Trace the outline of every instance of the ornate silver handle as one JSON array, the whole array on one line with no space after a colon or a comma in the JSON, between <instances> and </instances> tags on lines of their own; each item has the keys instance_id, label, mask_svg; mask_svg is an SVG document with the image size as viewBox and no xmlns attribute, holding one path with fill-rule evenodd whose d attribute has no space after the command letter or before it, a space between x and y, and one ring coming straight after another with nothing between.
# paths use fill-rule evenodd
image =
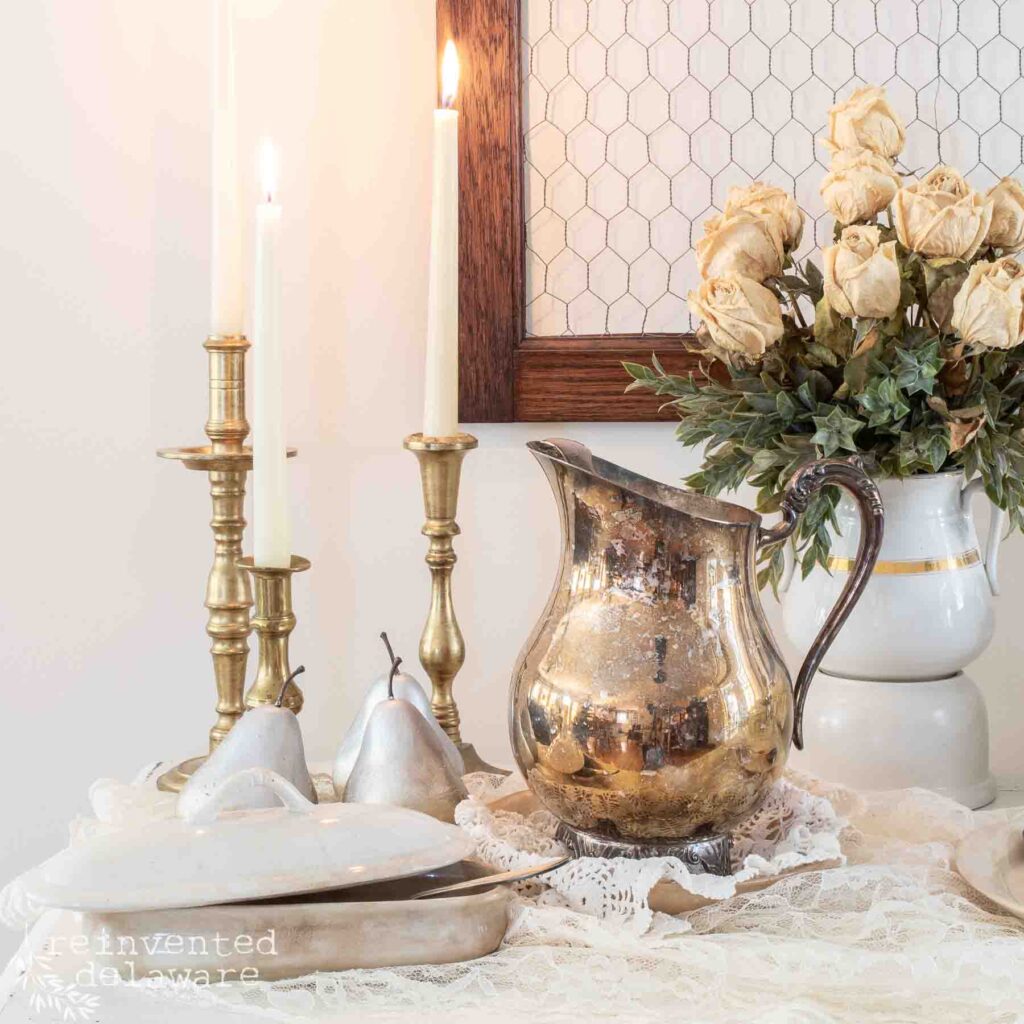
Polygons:
<instances>
[{"instance_id":1,"label":"ornate silver handle","mask_svg":"<svg viewBox=\"0 0 1024 1024\"><path fill-rule=\"evenodd\" d=\"M861 517L861 534L854 567L836 603L814 641L801 667L794 688L794 715L793 742L797 749L803 749L802 720L804 706L811 681L821 662L864 590L879 554L884 532L884 508L877 487L865 471L859 457L844 459L826 459L811 463L796 472L788 484L781 505L782 520L773 528L760 530L759 546L774 544L788 539L794 531L800 516L805 512L813 495L825 485L836 485L847 491L857 503Z\"/></svg>"}]
</instances>

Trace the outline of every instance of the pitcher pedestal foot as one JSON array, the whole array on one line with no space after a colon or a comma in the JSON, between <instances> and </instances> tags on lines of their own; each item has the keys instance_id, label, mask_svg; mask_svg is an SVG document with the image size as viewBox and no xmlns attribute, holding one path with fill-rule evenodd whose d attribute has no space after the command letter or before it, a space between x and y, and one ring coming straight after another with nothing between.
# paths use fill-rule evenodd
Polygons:
<instances>
[{"instance_id":1,"label":"pitcher pedestal foot","mask_svg":"<svg viewBox=\"0 0 1024 1024\"><path fill-rule=\"evenodd\" d=\"M791 754L790 766L856 789L879 790L913 787L927 788L975 809L990 803L996 796L996 785L989 768L988 719L982 695L973 679L963 672L941 679L913 681L851 679L821 672L811 688L804 714L805 750Z\"/></svg>"},{"instance_id":2,"label":"pitcher pedestal foot","mask_svg":"<svg viewBox=\"0 0 1024 1024\"><path fill-rule=\"evenodd\" d=\"M731 838L728 834L720 835L705 835L683 840L653 841L647 843L602 838L571 827L563 822L556 829L556 838L565 845L575 857L625 858L640 859L652 857L678 857L694 872L724 875L731 874Z\"/></svg>"}]
</instances>

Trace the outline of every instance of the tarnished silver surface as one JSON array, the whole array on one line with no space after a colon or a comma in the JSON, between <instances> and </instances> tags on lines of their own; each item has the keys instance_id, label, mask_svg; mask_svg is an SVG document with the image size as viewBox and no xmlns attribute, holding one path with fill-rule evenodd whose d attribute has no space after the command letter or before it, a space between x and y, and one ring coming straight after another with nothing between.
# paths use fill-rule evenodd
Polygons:
<instances>
[{"instance_id":1,"label":"tarnished silver surface","mask_svg":"<svg viewBox=\"0 0 1024 1024\"><path fill-rule=\"evenodd\" d=\"M564 844L574 856L641 859L651 857L675 857L683 861L693 872L726 875L731 873L731 837L727 834L708 836L697 836L682 840L656 841L645 843L623 840L603 839L572 828L563 822L556 829L556 838Z\"/></svg>"},{"instance_id":2,"label":"tarnished silver surface","mask_svg":"<svg viewBox=\"0 0 1024 1024\"><path fill-rule=\"evenodd\" d=\"M482 891L500 885L524 881L538 877L562 866L570 860L569 855L562 855L547 861L497 873L483 875L482 877L465 880L418 892L412 899L427 899L445 895L454 895Z\"/></svg>"},{"instance_id":3,"label":"tarnished silver surface","mask_svg":"<svg viewBox=\"0 0 1024 1024\"><path fill-rule=\"evenodd\" d=\"M833 482L853 492L865 517L857 568L800 675L804 685L862 590L881 541L882 512L876 489L859 465L832 459L805 467L791 481L779 527L762 531L760 516L741 507L651 481L599 459L575 441L530 442L554 490L562 521L564 543L559 576L543 616L523 649L513 675L510 724L514 754L530 786L547 809L571 828L585 832L594 850L601 843L645 844L720 837L757 808L785 764L793 731L794 701L789 676L768 628L756 590L755 557L758 545L786 539L814 489Z\"/></svg>"}]
</instances>

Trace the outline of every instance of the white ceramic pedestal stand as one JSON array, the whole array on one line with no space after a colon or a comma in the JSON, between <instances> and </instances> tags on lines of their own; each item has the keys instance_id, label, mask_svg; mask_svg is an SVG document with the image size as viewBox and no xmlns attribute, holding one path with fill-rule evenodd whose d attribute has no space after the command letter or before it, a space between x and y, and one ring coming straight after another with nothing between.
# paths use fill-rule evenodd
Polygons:
<instances>
[{"instance_id":1,"label":"white ceramic pedestal stand","mask_svg":"<svg viewBox=\"0 0 1024 1024\"><path fill-rule=\"evenodd\" d=\"M818 672L810 689L803 719L805 750L791 752L791 766L860 789L872 790L917 787L929 788L975 809L990 803L996 797L996 782L989 769L988 719L982 695L970 676L962 672L943 679L918 681L877 681L843 678Z\"/></svg>"},{"instance_id":2,"label":"white ceramic pedestal stand","mask_svg":"<svg viewBox=\"0 0 1024 1024\"><path fill-rule=\"evenodd\" d=\"M972 498L983 490L979 479L965 486L961 472L951 472L894 480L876 480L885 506L885 532L878 562L861 599L823 661L822 668L810 686L804 714L804 751L792 753L792 763L822 778L860 789L892 789L917 786L936 790L976 809L995 799L996 786L988 766L988 722L983 698L975 682L963 671L988 645L994 629L993 596L998 593L997 555L1005 514L993 508L984 557L979 549L971 508ZM807 650L849 577L859 540L859 523L853 506L843 497L836 511L839 531L832 544L829 573L817 567L805 580L790 572L782 583L784 628L797 650Z\"/></svg>"}]
</instances>

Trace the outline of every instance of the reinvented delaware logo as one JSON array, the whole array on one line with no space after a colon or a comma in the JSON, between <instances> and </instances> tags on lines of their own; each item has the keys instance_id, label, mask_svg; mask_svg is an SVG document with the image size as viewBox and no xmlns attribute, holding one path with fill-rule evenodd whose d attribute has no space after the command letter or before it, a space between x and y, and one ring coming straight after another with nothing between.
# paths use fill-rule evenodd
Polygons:
<instances>
[{"instance_id":1,"label":"reinvented delaware logo","mask_svg":"<svg viewBox=\"0 0 1024 1024\"><path fill-rule=\"evenodd\" d=\"M17 969L20 974L18 985L27 993L29 1006L38 1015L45 1011L59 1015L59 1020L64 1022L85 1021L93 1018L101 1002L96 994L83 991L74 981L62 978L54 968L51 957L39 952L29 952L27 957L20 951L16 958Z\"/></svg>"}]
</instances>

